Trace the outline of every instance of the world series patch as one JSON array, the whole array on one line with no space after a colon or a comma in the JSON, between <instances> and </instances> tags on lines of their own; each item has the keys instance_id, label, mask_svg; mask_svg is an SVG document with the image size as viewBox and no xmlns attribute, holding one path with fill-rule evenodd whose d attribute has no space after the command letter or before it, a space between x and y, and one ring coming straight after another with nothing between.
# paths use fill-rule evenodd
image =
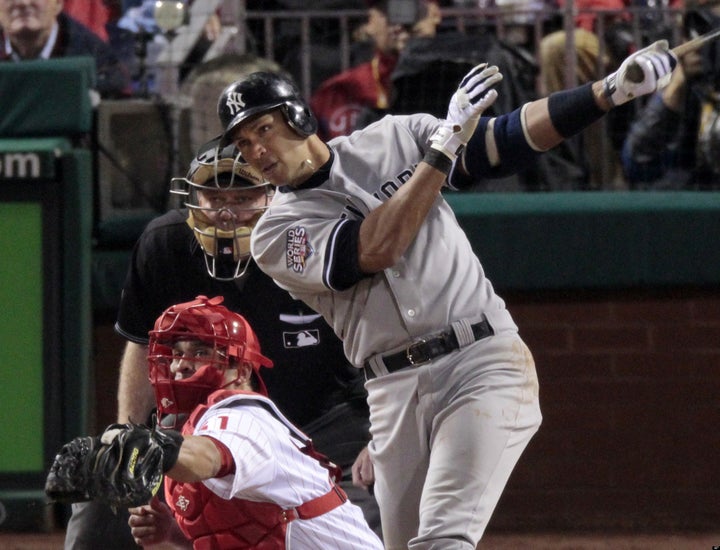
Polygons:
<instances>
[{"instance_id":1,"label":"world series patch","mask_svg":"<svg viewBox=\"0 0 720 550\"><path fill-rule=\"evenodd\" d=\"M305 227L296 227L287 230L286 253L286 265L288 269L297 273L302 273L304 272L307 259L313 255L314 250L309 241Z\"/></svg>"}]
</instances>

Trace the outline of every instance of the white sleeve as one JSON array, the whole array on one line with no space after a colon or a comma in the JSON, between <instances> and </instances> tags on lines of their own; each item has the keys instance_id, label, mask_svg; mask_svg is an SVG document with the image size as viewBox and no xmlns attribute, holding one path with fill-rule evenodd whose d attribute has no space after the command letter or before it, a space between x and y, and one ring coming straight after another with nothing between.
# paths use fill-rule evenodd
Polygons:
<instances>
[{"instance_id":1,"label":"white sleeve","mask_svg":"<svg viewBox=\"0 0 720 550\"><path fill-rule=\"evenodd\" d=\"M264 431L264 427L254 416L246 411L240 412L231 408L209 409L198 423L193 435L210 436L224 444L231 452L235 465L235 473L223 478L213 478L202 482L221 498L230 499L242 494L246 496L271 483L275 477L276 462L272 445Z\"/></svg>"}]
</instances>

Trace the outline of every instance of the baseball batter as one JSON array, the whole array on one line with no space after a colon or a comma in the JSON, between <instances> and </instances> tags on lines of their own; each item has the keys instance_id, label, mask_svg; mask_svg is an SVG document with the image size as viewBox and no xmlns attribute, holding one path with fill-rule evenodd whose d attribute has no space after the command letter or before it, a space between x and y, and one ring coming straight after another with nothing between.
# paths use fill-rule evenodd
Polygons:
<instances>
[{"instance_id":1,"label":"baseball batter","mask_svg":"<svg viewBox=\"0 0 720 550\"><path fill-rule=\"evenodd\" d=\"M467 75L451 100L444 121L428 115L389 116L361 131L323 143L317 136L315 120L292 82L264 73L255 73L227 87L217 104L227 140L234 142L250 165L259 170L279 191L253 232L250 250L258 263L278 284L322 314L344 341L345 353L355 366L364 369L371 413L371 454L375 468L375 490L381 509L384 541L388 549L473 549L481 538L515 464L541 422L535 364L501 298L497 296L469 242L440 193L444 185L461 186L468 178L507 174L603 116L611 107L652 91L677 62L665 43L659 42L629 57L617 72L596 83L557 93L493 119L481 115L498 97L494 87L502 77L496 67L477 66ZM643 82L630 82L625 76L628 66L637 64L643 70Z\"/></svg>"}]
</instances>

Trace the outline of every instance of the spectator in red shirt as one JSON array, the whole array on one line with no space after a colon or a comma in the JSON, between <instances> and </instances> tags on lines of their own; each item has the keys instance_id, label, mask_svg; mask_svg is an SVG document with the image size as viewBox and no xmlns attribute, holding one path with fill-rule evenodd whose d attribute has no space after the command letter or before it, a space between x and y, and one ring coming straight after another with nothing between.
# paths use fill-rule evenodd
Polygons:
<instances>
[{"instance_id":1,"label":"spectator in red shirt","mask_svg":"<svg viewBox=\"0 0 720 550\"><path fill-rule=\"evenodd\" d=\"M368 19L361 29L361 33L373 42L374 52L370 61L362 63L338 74L322 83L310 99L311 107L318 119L319 125L318 133L323 139L328 140L336 136L349 134L358 127L358 120L366 110L383 112L389 107L391 88L390 77L396 65L399 53L410 35L402 26L390 24L387 17L387 2L383 0L368 0Z\"/></svg>"},{"instance_id":2,"label":"spectator in red shirt","mask_svg":"<svg viewBox=\"0 0 720 550\"><path fill-rule=\"evenodd\" d=\"M106 27L111 15L110 7L106 1L88 0L64 0L64 11L69 15L90 29L104 41L108 43L109 39Z\"/></svg>"}]
</instances>

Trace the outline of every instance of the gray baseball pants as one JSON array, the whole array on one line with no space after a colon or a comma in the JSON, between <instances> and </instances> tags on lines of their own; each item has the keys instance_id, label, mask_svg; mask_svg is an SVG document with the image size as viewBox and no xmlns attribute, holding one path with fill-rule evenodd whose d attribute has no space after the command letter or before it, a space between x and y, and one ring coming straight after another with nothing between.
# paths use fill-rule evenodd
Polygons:
<instances>
[{"instance_id":1,"label":"gray baseball pants","mask_svg":"<svg viewBox=\"0 0 720 550\"><path fill-rule=\"evenodd\" d=\"M534 361L528 348L515 332L505 332L479 341L416 368L407 368L367 382L372 438L370 450L375 469L375 493L380 506L384 542L387 550L473 550L482 536L513 469L523 451L541 423L537 377Z\"/></svg>"}]
</instances>

